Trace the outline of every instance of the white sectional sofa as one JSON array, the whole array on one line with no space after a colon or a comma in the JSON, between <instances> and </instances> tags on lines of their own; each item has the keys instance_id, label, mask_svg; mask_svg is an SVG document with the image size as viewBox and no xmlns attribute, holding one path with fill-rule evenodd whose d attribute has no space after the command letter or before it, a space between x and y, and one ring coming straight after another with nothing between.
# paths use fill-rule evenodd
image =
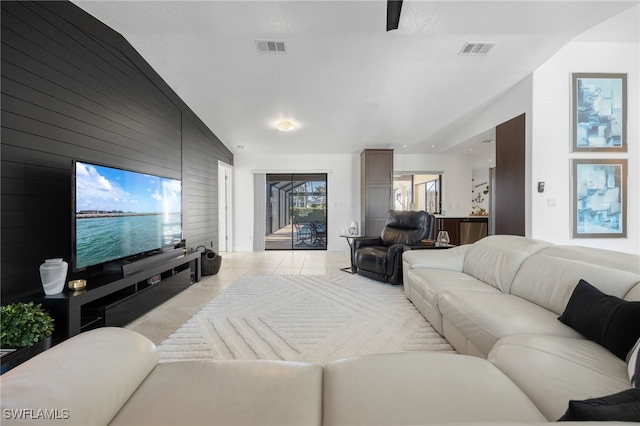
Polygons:
<instances>
[{"instance_id":1,"label":"white sectional sofa","mask_svg":"<svg viewBox=\"0 0 640 426\"><path fill-rule=\"evenodd\" d=\"M189 361L159 364L156 347L146 338L130 330L118 328L101 328L80 334L44 352L0 377L2 425L53 424L90 426L95 425L347 425L491 424L510 425L546 425L549 419L510 377L489 361L473 356L437 353L399 353L368 355L334 361L325 365L282 361Z\"/></svg>"},{"instance_id":2,"label":"white sectional sofa","mask_svg":"<svg viewBox=\"0 0 640 426\"><path fill-rule=\"evenodd\" d=\"M231 361L158 363L157 348L146 338L128 329L103 328L81 333L0 376L2 424L131 425L413 425L425 424L492 425L539 425L556 422L567 411L569 419L586 418L585 414L608 417L624 412L624 421L640 419L640 388L640 362L632 356L628 362L556 320L576 298L569 282L579 276L592 280L599 286L629 300L639 300L638 257L590 249L566 248L515 237L490 237L473 245L447 250L418 250L404 253L405 290L414 303L460 351L474 354L404 353L366 355L320 364L279 361ZM569 401L614 395L598 404ZM638 330L640 322L628 324L628 330ZM638 308L633 302L624 307ZM522 273L532 274L526 281ZM623 318L627 322L635 311ZM599 424L595 421L578 424Z\"/></svg>"},{"instance_id":3,"label":"white sectional sofa","mask_svg":"<svg viewBox=\"0 0 640 426\"><path fill-rule=\"evenodd\" d=\"M603 346L608 337L603 336L595 341L587 339L580 331L587 333L592 324L581 327L579 321L599 323L598 301L587 303L583 319L579 318L577 324L568 325L559 320L572 297L581 279L605 293L632 303L624 305L636 313L617 320L617 324L607 328L606 333L615 337L616 329L639 338L640 329L640 256L586 247L562 246L517 236L490 236L470 245L465 245L446 250L414 250L405 252L403 258L403 284L406 295L429 321L460 353L486 358L509 376L539 408L547 419L557 419L566 411L569 400L581 400L615 393L631 388L625 357L629 348L616 350L617 342L609 342L608 349Z\"/></svg>"}]
</instances>

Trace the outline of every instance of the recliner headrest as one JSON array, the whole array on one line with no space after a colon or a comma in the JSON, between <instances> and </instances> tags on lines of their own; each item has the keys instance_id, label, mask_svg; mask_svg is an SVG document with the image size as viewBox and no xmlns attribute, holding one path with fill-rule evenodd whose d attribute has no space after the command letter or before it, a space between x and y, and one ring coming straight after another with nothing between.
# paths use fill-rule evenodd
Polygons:
<instances>
[{"instance_id":1,"label":"recliner headrest","mask_svg":"<svg viewBox=\"0 0 640 426\"><path fill-rule=\"evenodd\" d=\"M427 220L428 214L424 211L406 211L390 210L385 224L386 227L392 227L398 229L404 229L408 230L419 229L426 229L427 225Z\"/></svg>"},{"instance_id":2,"label":"recliner headrest","mask_svg":"<svg viewBox=\"0 0 640 426\"><path fill-rule=\"evenodd\" d=\"M381 233L381 238L385 246L389 246L395 244L416 244L426 236L428 229L428 219L429 215L424 211L402 211L390 210L385 225Z\"/></svg>"}]
</instances>

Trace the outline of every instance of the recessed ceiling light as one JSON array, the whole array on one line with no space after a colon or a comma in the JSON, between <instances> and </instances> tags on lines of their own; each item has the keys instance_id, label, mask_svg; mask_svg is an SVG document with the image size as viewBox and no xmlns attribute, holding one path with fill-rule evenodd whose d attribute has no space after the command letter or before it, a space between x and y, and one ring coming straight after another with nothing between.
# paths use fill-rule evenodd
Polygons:
<instances>
[{"instance_id":1,"label":"recessed ceiling light","mask_svg":"<svg viewBox=\"0 0 640 426\"><path fill-rule=\"evenodd\" d=\"M294 129L296 125L292 122L287 120L284 120L277 123L276 126L277 129L283 131L290 131Z\"/></svg>"}]
</instances>

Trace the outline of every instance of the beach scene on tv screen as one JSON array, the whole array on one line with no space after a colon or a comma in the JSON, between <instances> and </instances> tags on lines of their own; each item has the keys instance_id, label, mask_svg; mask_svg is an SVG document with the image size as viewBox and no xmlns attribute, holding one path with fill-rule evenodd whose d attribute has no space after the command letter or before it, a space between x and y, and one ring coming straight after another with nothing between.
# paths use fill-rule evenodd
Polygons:
<instances>
[{"instance_id":1,"label":"beach scene on tv screen","mask_svg":"<svg viewBox=\"0 0 640 426\"><path fill-rule=\"evenodd\" d=\"M80 162L76 162L76 222L76 268L82 268L177 244L181 239L181 182L177 180Z\"/></svg>"}]
</instances>

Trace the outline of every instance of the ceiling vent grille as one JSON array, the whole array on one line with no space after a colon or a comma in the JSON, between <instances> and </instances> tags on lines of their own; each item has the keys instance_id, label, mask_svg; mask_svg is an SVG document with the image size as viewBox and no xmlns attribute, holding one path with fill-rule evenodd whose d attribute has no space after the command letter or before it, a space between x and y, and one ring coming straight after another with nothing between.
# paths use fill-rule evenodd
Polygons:
<instances>
[{"instance_id":1,"label":"ceiling vent grille","mask_svg":"<svg viewBox=\"0 0 640 426\"><path fill-rule=\"evenodd\" d=\"M488 42L467 42L463 47L459 53L459 55L471 55L476 56L483 55L487 55L492 48L496 45L496 43Z\"/></svg>"},{"instance_id":2,"label":"ceiling vent grille","mask_svg":"<svg viewBox=\"0 0 640 426\"><path fill-rule=\"evenodd\" d=\"M258 53L277 53L279 54L286 53L286 46L284 41L255 40Z\"/></svg>"}]
</instances>

